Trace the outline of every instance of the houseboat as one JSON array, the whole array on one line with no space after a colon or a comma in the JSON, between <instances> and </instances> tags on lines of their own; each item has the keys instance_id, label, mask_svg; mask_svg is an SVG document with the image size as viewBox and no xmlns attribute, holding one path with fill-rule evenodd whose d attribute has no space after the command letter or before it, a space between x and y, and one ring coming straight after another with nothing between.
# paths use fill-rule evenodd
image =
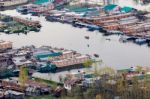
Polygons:
<instances>
[{"instance_id":1,"label":"houseboat","mask_svg":"<svg viewBox=\"0 0 150 99\"><path fill-rule=\"evenodd\" d=\"M88 60L89 60L89 56L83 55L79 56L78 56L68 59L70 58L61 60L52 61L53 64L55 64L58 70L59 71L71 69L82 68L83 68L83 63Z\"/></svg>"},{"instance_id":2,"label":"houseboat","mask_svg":"<svg viewBox=\"0 0 150 99\"><path fill-rule=\"evenodd\" d=\"M85 39L89 39L89 36L85 36Z\"/></svg>"},{"instance_id":3,"label":"houseboat","mask_svg":"<svg viewBox=\"0 0 150 99\"><path fill-rule=\"evenodd\" d=\"M6 41L0 40L0 50L9 49L13 48L12 47L12 42L8 41Z\"/></svg>"},{"instance_id":4,"label":"houseboat","mask_svg":"<svg viewBox=\"0 0 150 99\"><path fill-rule=\"evenodd\" d=\"M49 11L54 9L54 5L52 3L48 3L48 4L39 5L38 7L34 8L31 9L33 10L29 12L33 15L37 14L38 15L39 15L43 14Z\"/></svg>"},{"instance_id":5,"label":"houseboat","mask_svg":"<svg viewBox=\"0 0 150 99\"><path fill-rule=\"evenodd\" d=\"M13 17L13 20L20 23L25 24L27 26L35 27L36 28L40 28L41 26L39 22L40 21L34 21L30 19L25 19L18 17Z\"/></svg>"},{"instance_id":6,"label":"houseboat","mask_svg":"<svg viewBox=\"0 0 150 99\"><path fill-rule=\"evenodd\" d=\"M57 22L61 20L61 18L62 14L52 14L54 15L49 15L45 17L47 21L53 22Z\"/></svg>"}]
</instances>

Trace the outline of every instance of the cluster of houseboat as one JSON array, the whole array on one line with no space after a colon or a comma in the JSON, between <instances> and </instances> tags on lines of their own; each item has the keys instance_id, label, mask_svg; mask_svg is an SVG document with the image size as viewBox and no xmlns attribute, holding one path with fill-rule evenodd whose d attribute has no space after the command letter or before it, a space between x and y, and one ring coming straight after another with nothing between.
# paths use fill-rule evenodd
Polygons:
<instances>
[{"instance_id":1,"label":"cluster of houseboat","mask_svg":"<svg viewBox=\"0 0 150 99\"><path fill-rule=\"evenodd\" d=\"M28 0L1 0L0 3L0 10L4 10L13 6L24 4L28 3Z\"/></svg>"},{"instance_id":2,"label":"cluster of houseboat","mask_svg":"<svg viewBox=\"0 0 150 99\"><path fill-rule=\"evenodd\" d=\"M54 48L47 46L43 46L39 48L37 48L33 46L27 46L22 48L16 49L12 49L12 42L2 41L0 43L0 47L1 52L0 56L1 64L0 62L1 69L3 73L0 74L0 77L12 76L17 75L20 66L25 65L26 67L31 69L31 71L35 71L43 73L52 72L56 72L73 69L82 68L84 67L83 64L84 63L89 60L90 60L90 56L88 55L83 55L75 51L69 50L67 50L63 48ZM3 67L3 71L2 69Z\"/></svg>"},{"instance_id":3,"label":"cluster of houseboat","mask_svg":"<svg viewBox=\"0 0 150 99\"><path fill-rule=\"evenodd\" d=\"M53 73L63 71L80 68L84 68L83 62L84 63L90 59L90 55L83 55L75 51L69 50L67 50L63 48L53 48L49 46L44 46L37 48L34 46L26 46L18 49L14 49L13 46L12 42L6 41L0 41L0 79L1 77L0 84L0 98L13 99L23 99L27 96L31 96L44 95L50 94L55 96L57 97L61 95L60 91L61 92L64 88L58 84L57 87L53 88L49 84L36 81L35 80L29 78L32 78L32 74L36 72L43 73ZM19 73L22 71L21 67L23 67L27 68L28 72L27 73L29 79L28 80L24 83L20 81L20 75L23 75L23 73ZM22 76L21 79L23 79Z\"/></svg>"},{"instance_id":4,"label":"cluster of houseboat","mask_svg":"<svg viewBox=\"0 0 150 99\"><path fill-rule=\"evenodd\" d=\"M49 12L47 11L54 9L54 5L51 3L48 3L40 5L32 4L20 6L16 8L18 12L20 12L22 14L30 14L34 16L38 16L45 13L45 12Z\"/></svg>"},{"instance_id":5,"label":"cluster of houseboat","mask_svg":"<svg viewBox=\"0 0 150 99\"><path fill-rule=\"evenodd\" d=\"M36 32L40 31L41 26L39 21L34 21L30 19L26 19L18 17L14 17L1 14L0 15L0 32L4 32L8 34L19 33L25 33L25 34L31 31L35 31Z\"/></svg>"},{"instance_id":6,"label":"cluster of houseboat","mask_svg":"<svg viewBox=\"0 0 150 99\"><path fill-rule=\"evenodd\" d=\"M105 35L120 34L122 35L120 39L120 41L124 41L124 42L128 41L132 41L140 45L148 43L148 46L150 46L150 38L149 33L150 29L149 25L150 21L150 14L147 12L142 12L130 7L124 7L122 8L117 5L110 4L103 7L93 6L88 6L68 7L67 6L60 10L56 9L53 7L51 7L51 10L42 10L41 8L42 11L36 10L34 9L40 9L38 6L42 6L44 5L39 5L37 6L34 8L33 4L28 7L22 6L20 7L24 10L18 10L18 12L25 13L27 12L32 14L33 15L44 15L47 21L56 22L58 22L70 24L75 27L84 28L88 28L88 31L95 31L95 30L99 31ZM31 12L31 8L32 6L32 10Z\"/></svg>"}]
</instances>

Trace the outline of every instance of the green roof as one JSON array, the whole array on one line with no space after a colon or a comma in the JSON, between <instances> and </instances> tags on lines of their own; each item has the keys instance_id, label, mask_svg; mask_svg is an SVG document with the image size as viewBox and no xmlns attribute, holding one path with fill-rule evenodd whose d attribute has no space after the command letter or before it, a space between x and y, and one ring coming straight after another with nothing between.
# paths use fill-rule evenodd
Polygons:
<instances>
[{"instance_id":1,"label":"green roof","mask_svg":"<svg viewBox=\"0 0 150 99\"><path fill-rule=\"evenodd\" d=\"M117 5L113 4L109 4L105 6L104 5L104 10L108 10L109 11L114 9Z\"/></svg>"},{"instance_id":2,"label":"green roof","mask_svg":"<svg viewBox=\"0 0 150 99\"><path fill-rule=\"evenodd\" d=\"M120 9L122 10L120 11L129 12L130 12L134 9L131 7L124 7Z\"/></svg>"}]
</instances>

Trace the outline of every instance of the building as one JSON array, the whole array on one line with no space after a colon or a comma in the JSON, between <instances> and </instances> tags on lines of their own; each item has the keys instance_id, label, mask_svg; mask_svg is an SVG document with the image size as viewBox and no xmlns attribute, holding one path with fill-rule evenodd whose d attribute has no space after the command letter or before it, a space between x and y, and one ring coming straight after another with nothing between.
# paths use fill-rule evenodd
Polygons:
<instances>
[{"instance_id":1,"label":"building","mask_svg":"<svg viewBox=\"0 0 150 99\"><path fill-rule=\"evenodd\" d=\"M12 76L10 75L14 75L12 73L15 67L14 66L11 56L2 54L0 54L0 78Z\"/></svg>"},{"instance_id":2,"label":"building","mask_svg":"<svg viewBox=\"0 0 150 99\"><path fill-rule=\"evenodd\" d=\"M0 6L6 7L13 6L26 3L29 1L27 0L0 0Z\"/></svg>"},{"instance_id":3,"label":"building","mask_svg":"<svg viewBox=\"0 0 150 99\"><path fill-rule=\"evenodd\" d=\"M0 55L0 68L2 68L6 66L7 66L7 61L8 59L2 55Z\"/></svg>"},{"instance_id":4,"label":"building","mask_svg":"<svg viewBox=\"0 0 150 99\"><path fill-rule=\"evenodd\" d=\"M2 28L6 26L5 23L1 22L0 23L0 31L1 29Z\"/></svg>"},{"instance_id":5,"label":"building","mask_svg":"<svg viewBox=\"0 0 150 99\"><path fill-rule=\"evenodd\" d=\"M23 92L25 89L26 88L21 86L21 83L18 82L18 80L16 80L10 79L12 80L8 79L3 79L1 82L2 87L5 89L9 89L21 92Z\"/></svg>"},{"instance_id":6,"label":"building","mask_svg":"<svg viewBox=\"0 0 150 99\"><path fill-rule=\"evenodd\" d=\"M69 66L70 68L71 64L73 66L78 64L82 64L86 61L90 59L89 56L83 55L75 57L71 58L68 58L61 60L52 61L52 63L56 65L59 69L62 68L68 67Z\"/></svg>"},{"instance_id":7,"label":"building","mask_svg":"<svg viewBox=\"0 0 150 99\"><path fill-rule=\"evenodd\" d=\"M10 57L9 56L0 54L0 70L4 70L5 69L9 66L13 64L13 63Z\"/></svg>"},{"instance_id":8,"label":"building","mask_svg":"<svg viewBox=\"0 0 150 99\"><path fill-rule=\"evenodd\" d=\"M71 79L73 80L68 80L64 82L64 88L68 90L71 90L74 86L75 88L76 83L77 84L82 82L78 79Z\"/></svg>"},{"instance_id":9,"label":"building","mask_svg":"<svg viewBox=\"0 0 150 99\"><path fill-rule=\"evenodd\" d=\"M11 49L12 47L12 42L8 41L6 41L0 40L0 50Z\"/></svg>"},{"instance_id":10,"label":"building","mask_svg":"<svg viewBox=\"0 0 150 99\"><path fill-rule=\"evenodd\" d=\"M44 95L45 94L49 94L51 91L51 87L44 83L35 82L35 81L28 80L26 83L27 86L25 90L25 94L28 96L37 96L43 94Z\"/></svg>"},{"instance_id":11,"label":"building","mask_svg":"<svg viewBox=\"0 0 150 99\"><path fill-rule=\"evenodd\" d=\"M11 90L9 90L5 92L5 98L8 99L25 99L25 94L24 93Z\"/></svg>"}]
</instances>

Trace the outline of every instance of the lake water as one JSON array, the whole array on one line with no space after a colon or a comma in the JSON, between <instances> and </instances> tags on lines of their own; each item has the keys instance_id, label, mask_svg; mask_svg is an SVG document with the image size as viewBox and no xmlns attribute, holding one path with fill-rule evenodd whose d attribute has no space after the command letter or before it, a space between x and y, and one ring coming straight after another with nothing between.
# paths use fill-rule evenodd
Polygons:
<instances>
[{"instance_id":1,"label":"lake water","mask_svg":"<svg viewBox=\"0 0 150 99\"><path fill-rule=\"evenodd\" d=\"M85 29L86 28L81 29L72 27L72 26L67 24L55 23L48 22L43 18L45 17L32 17L32 19L41 21L42 26L41 31L37 33L33 32L28 33L27 35L23 34L18 35L16 34L9 35L1 33L0 34L0 39L12 41L14 46L15 47L19 47L29 45L34 45L39 46L44 45L48 45L61 48L72 49L84 54L88 54L92 55L96 53L100 55L100 59L102 59L105 65L113 67L117 69L120 69L137 65L148 66L150 65L150 48L145 45L141 46L137 45L133 43L123 43L119 42L119 36L107 36L109 37L102 36L102 34L98 32L90 32ZM14 10L8 10L10 11L1 12L9 15L20 16L27 18L27 17L30 18L30 15L21 15ZM90 38L89 40L85 39L84 36L89 36ZM110 41L106 40L106 38L110 38L112 40ZM87 47L87 44L91 45L89 46L91 47Z\"/></svg>"}]
</instances>

